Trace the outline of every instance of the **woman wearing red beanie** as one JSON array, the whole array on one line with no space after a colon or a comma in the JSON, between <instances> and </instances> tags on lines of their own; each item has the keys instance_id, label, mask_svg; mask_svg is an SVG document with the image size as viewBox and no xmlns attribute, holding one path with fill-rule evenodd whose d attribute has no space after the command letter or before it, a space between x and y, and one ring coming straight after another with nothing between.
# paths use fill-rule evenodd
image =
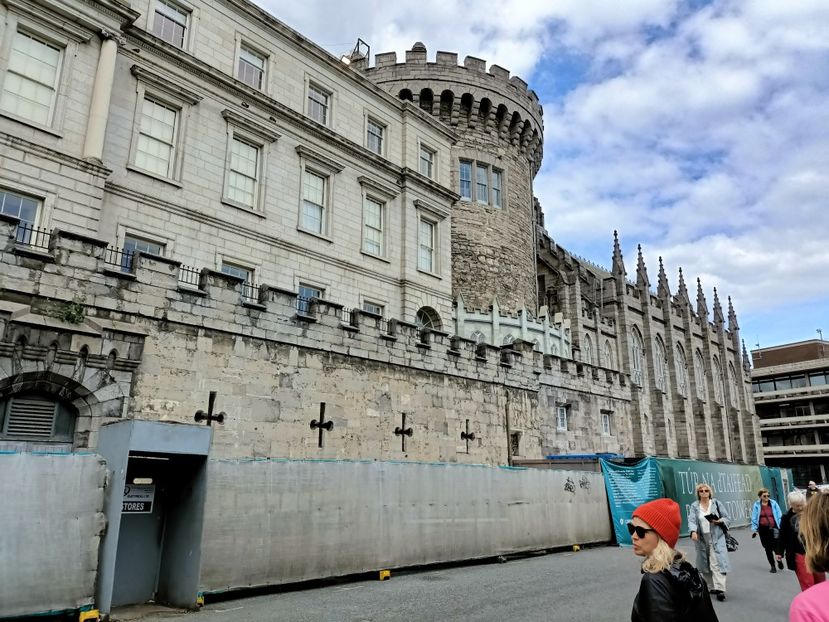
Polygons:
<instances>
[{"instance_id":1,"label":"woman wearing red beanie","mask_svg":"<svg viewBox=\"0 0 829 622\"><path fill-rule=\"evenodd\" d=\"M661 498L641 505L634 512L628 527L632 539L634 553L645 558L642 567L642 577L639 591L635 598L631 618L632 622L718 622L706 584L698 572L675 547L680 531L681 521L679 505L671 499Z\"/></svg>"}]
</instances>

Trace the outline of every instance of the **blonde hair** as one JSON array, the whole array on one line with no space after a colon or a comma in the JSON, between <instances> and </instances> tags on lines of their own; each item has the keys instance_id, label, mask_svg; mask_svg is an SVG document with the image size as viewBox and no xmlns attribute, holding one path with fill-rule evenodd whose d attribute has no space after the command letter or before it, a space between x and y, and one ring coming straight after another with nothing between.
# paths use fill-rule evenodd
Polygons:
<instances>
[{"instance_id":1,"label":"blonde hair","mask_svg":"<svg viewBox=\"0 0 829 622\"><path fill-rule=\"evenodd\" d=\"M658 543L652 552L645 560L642 565L643 571L654 574L665 570L670 567L676 558L684 559L685 557L683 553L670 547L660 536Z\"/></svg>"},{"instance_id":2,"label":"blonde hair","mask_svg":"<svg viewBox=\"0 0 829 622\"><path fill-rule=\"evenodd\" d=\"M695 492L698 500L701 498L699 493L701 488L707 488L711 491L709 496L712 500L714 495L715 490L711 485L704 482L701 482L696 485Z\"/></svg>"},{"instance_id":3,"label":"blonde hair","mask_svg":"<svg viewBox=\"0 0 829 622\"><path fill-rule=\"evenodd\" d=\"M818 493L809 500L801 514L799 529L806 553L805 558L807 568L811 573L823 572L829 570L829 493Z\"/></svg>"}]
</instances>

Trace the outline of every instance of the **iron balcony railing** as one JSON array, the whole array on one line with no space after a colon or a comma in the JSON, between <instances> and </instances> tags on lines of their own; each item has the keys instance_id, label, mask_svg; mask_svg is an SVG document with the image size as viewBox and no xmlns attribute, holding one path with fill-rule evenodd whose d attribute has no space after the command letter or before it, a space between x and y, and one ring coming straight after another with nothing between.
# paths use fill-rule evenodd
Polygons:
<instances>
[{"instance_id":1,"label":"iron balcony railing","mask_svg":"<svg viewBox=\"0 0 829 622\"><path fill-rule=\"evenodd\" d=\"M15 233L15 243L22 246L26 246L42 250L48 250L51 242L52 234L49 230L37 228L31 224L26 222L22 222L17 225Z\"/></svg>"},{"instance_id":2,"label":"iron balcony railing","mask_svg":"<svg viewBox=\"0 0 829 622\"><path fill-rule=\"evenodd\" d=\"M104 251L104 262L108 265L112 266L126 273L133 273L135 251L127 250L118 247L110 246Z\"/></svg>"},{"instance_id":3,"label":"iron balcony railing","mask_svg":"<svg viewBox=\"0 0 829 622\"><path fill-rule=\"evenodd\" d=\"M200 270L184 265L179 266L178 279L179 283L186 286L194 288L199 288L200 284Z\"/></svg>"}]
</instances>

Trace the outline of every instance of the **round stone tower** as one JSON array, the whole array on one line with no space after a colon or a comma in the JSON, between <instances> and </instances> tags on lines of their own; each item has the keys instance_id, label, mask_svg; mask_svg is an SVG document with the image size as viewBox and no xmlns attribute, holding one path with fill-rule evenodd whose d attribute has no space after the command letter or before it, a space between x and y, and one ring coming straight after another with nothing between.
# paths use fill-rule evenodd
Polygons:
<instances>
[{"instance_id":1,"label":"round stone tower","mask_svg":"<svg viewBox=\"0 0 829 622\"><path fill-rule=\"evenodd\" d=\"M398 63L394 52L375 55L375 67L369 68L362 62L358 67L370 80L402 99L411 101L453 129L459 137L451 156L452 187L462 198L452 209L452 267L454 296L462 295L467 308L488 308L496 298L502 312L514 313L526 307L533 315L537 309L536 252L533 195L533 179L541 164L543 139L542 109L536 95L521 78L510 76L509 70L492 64L487 72L485 60L467 56L459 67L457 53L437 52L436 62L427 62L427 48L419 41L406 54L405 63Z\"/></svg>"}]
</instances>

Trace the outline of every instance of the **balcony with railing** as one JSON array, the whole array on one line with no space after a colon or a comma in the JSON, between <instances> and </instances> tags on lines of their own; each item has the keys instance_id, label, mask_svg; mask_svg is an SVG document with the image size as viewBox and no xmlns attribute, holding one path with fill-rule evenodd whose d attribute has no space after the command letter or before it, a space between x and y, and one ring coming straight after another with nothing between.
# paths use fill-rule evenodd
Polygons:
<instances>
[{"instance_id":1,"label":"balcony with railing","mask_svg":"<svg viewBox=\"0 0 829 622\"><path fill-rule=\"evenodd\" d=\"M788 430L802 428L829 427L829 414L817 414L811 415L786 417L764 418L760 418L759 423L762 431L769 431Z\"/></svg>"},{"instance_id":2,"label":"balcony with railing","mask_svg":"<svg viewBox=\"0 0 829 622\"><path fill-rule=\"evenodd\" d=\"M798 445L785 445L763 446L763 453L765 458L811 457L824 457L829 456L829 443L824 444Z\"/></svg>"},{"instance_id":3,"label":"balcony with railing","mask_svg":"<svg viewBox=\"0 0 829 622\"><path fill-rule=\"evenodd\" d=\"M24 222L20 222L15 229L15 245L19 248L26 248L43 253L48 252L53 235L53 233L49 230L35 227L31 224Z\"/></svg>"}]
</instances>

